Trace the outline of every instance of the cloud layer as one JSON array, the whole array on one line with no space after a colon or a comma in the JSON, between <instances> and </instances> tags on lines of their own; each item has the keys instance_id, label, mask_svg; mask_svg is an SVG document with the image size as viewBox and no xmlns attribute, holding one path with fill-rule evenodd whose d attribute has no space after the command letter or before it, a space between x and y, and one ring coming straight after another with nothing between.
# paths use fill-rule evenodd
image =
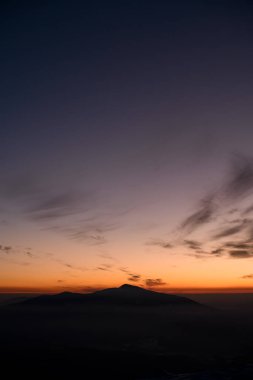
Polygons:
<instances>
[{"instance_id":1,"label":"cloud layer","mask_svg":"<svg viewBox=\"0 0 253 380\"><path fill-rule=\"evenodd\" d=\"M222 183L214 190L210 190L206 196L198 202L194 211L181 222L177 230L179 237L170 240L160 239L152 239L146 244L167 248L171 248L173 253L173 247L185 247L188 254L197 258L225 257L237 259L243 259L253 257L253 169L253 159L236 155L232 160L229 173Z\"/></svg>"}]
</instances>

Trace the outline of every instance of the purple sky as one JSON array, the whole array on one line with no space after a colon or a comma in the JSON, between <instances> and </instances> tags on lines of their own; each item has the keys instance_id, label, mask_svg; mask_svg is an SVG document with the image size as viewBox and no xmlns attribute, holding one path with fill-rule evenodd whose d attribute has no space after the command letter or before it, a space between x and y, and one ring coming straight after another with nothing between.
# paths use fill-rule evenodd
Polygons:
<instances>
[{"instance_id":1,"label":"purple sky","mask_svg":"<svg viewBox=\"0 0 253 380\"><path fill-rule=\"evenodd\" d=\"M1 59L0 66L1 86L0 137L2 144L0 158L1 174L0 197L1 222L0 251L2 287L40 287L45 285L43 270L48 272L47 286L101 285L131 281L146 285L148 280L160 280L155 285L171 287L239 286L250 285L249 261L253 253L252 241L251 198L253 189L252 128L253 51L252 46L253 6L247 1L179 1L175 2L155 1L94 2L89 5L82 1L28 2L21 4L1 5ZM205 274L210 267L223 269L217 276Z\"/></svg>"}]
</instances>

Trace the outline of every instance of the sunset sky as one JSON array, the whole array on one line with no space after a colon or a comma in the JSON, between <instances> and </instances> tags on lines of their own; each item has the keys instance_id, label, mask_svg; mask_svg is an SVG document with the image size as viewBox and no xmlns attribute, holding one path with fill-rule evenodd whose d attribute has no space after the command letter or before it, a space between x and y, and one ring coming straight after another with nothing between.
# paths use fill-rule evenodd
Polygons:
<instances>
[{"instance_id":1,"label":"sunset sky","mask_svg":"<svg viewBox=\"0 0 253 380\"><path fill-rule=\"evenodd\" d=\"M140 1L57 1L9 2L0 6L1 51L0 70L1 95L0 110L1 171L0 202L0 292L54 292L66 290L85 292L104 287L119 286L126 283L168 292L213 291L253 291L253 3L246 1Z\"/></svg>"}]
</instances>

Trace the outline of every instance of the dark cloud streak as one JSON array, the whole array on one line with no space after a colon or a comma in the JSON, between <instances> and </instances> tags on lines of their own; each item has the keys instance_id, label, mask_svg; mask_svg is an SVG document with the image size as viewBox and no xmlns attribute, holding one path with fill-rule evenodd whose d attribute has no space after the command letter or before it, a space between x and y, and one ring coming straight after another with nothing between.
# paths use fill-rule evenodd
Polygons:
<instances>
[{"instance_id":1,"label":"dark cloud streak","mask_svg":"<svg viewBox=\"0 0 253 380\"><path fill-rule=\"evenodd\" d=\"M231 177L227 182L224 187L224 195L228 198L232 200L238 199L243 197L253 190L253 161L251 158L247 158L242 156L236 156L235 160L232 162Z\"/></svg>"},{"instance_id":2,"label":"dark cloud streak","mask_svg":"<svg viewBox=\"0 0 253 380\"><path fill-rule=\"evenodd\" d=\"M165 283L162 279L158 278L156 279L152 279L148 278L150 279L146 279L145 283L147 287L153 287L166 285L166 281Z\"/></svg>"},{"instance_id":3,"label":"dark cloud streak","mask_svg":"<svg viewBox=\"0 0 253 380\"><path fill-rule=\"evenodd\" d=\"M192 232L203 225L211 221L213 218L217 207L214 201L214 196L208 196L208 197L201 201L197 211L192 214L183 221L180 227L180 231L181 230L186 234L188 234Z\"/></svg>"},{"instance_id":4,"label":"dark cloud streak","mask_svg":"<svg viewBox=\"0 0 253 380\"><path fill-rule=\"evenodd\" d=\"M168 249L173 248L173 246L170 242L162 240L163 239L153 239L145 244L148 244L146 245L158 246L162 248Z\"/></svg>"},{"instance_id":5,"label":"dark cloud streak","mask_svg":"<svg viewBox=\"0 0 253 380\"><path fill-rule=\"evenodd\" d=\"M233 258L243 259L244 258L252 258L253 256L253 251L245 250L230 250L229 253L230 257Z\"/></svg>"},{"instance_id":6,"label":"dark cloud streak","mask_svg":"<svg viewBox=\"0 0 253 380\"><path fill-rule=\"evenodd\" d=\"M253 274L247 274L249 275L245 275L240 278L242 279L253 279Z\"/></svg>"},{"instance_id":7,"label":"dark cloud streak","mask_svg":"<svg viewBox=\"0 0 253 380\"><path fill-rule=\"evenodd\" d=\"M12 252L13 248L10 246L0 245L0 252L4 252L2 253L8 254Z\"/></svg>"},{"instance_id":8,"label":"dark cloud streak","mask_svg":"<svg viewBox=\"0 0 253 380\"><path fill-rule=\"evenodd\" d=\"M128 281L135 282L139 282L141 278L141 276L137 274L130 274L130 278L129 276Z\"/></svg>"},{"instance_id":9,"label":"dark cloud streak","mask_svg":"<svg viewBox=\"0 0 253 380\"><path fill-rule=\"evenodd\" d=\"M218 239L226 237L237 234L237 233L241 232L247 228L252 224L252 221L247 219L245 219L240 223L235 226L231 227L225 228L221 231L217 233L213 236L214 239Z\"/></svg>"}]
</instances>

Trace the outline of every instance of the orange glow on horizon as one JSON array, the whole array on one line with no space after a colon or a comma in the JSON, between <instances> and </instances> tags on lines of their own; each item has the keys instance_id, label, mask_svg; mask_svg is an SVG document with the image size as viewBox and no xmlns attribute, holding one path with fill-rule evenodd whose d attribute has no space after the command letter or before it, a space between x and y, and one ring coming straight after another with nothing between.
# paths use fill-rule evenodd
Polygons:
<instances>
[{"instance_id":1,"label":"orange glow on horizon","mask_svg":"<svg viewBox=\"0 0 253 380\"><path fill-rule=\"evenodd\" d=\"M107 286L109 285L87 286L80 287L74 286L64 287L60 286L50 287L18 287L12 286L0 287L0 294L16 294L20 293L24 294L26 293L33 294L40 294L44 293L49 294L53 294L60 293L66 291L80 293L88 293L108 288L121 286L122 284ZM136 284L129 284L132 285L139 286L148 290L149 290L171 294L197 294L234 293L253 293L253 287L247 287L243 286L239 287L181 287L174 288L162 287L151 287L143 286Z\"/></svg>"}]
</instances>

